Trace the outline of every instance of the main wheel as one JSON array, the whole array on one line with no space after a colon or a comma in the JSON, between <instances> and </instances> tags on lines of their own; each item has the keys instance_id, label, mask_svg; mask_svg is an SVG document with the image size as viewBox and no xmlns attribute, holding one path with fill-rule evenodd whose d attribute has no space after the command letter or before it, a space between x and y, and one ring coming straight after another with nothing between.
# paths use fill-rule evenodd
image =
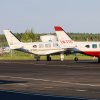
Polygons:
<instances>
[{"instance_id":1,"label":"main wheel","mask_svg":"<svg viewBox=\"0 0 100 100\"><path fill-rule=\"evenodd\" d=\"M51 61L51 59L50 55L47 55L47 61Z\"/></svg>"},{"instance_id":2,"label":"main wheel","mask_svg":"<svg viewBox=\"0 0 100 100\"><path fill-rule=\"evenodd\" d=\"M98 57L98 63L100 63L100 57Z\"/></svg>"},{"instance_id":3,"label":"main wheel","mask_svg":"<svg viewBox=\"0 0 100 100\"><path fill-rule=\"evenodd\" d=\"M40 61L40 56L36 55L35 54L34 58L36 61Z\"/></svg>"}]
</instances>

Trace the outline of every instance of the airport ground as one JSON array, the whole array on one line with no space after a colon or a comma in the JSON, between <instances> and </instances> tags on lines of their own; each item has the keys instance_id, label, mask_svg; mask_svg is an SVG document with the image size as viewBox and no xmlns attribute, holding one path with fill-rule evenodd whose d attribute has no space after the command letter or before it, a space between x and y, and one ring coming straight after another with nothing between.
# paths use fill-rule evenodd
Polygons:
<instances>
[{"instance_id":1,"label":"airport ground","mask_svg":"<svg viewBox=\"0 0 100 100\"><path fill-rule=\"evenodd\" d=\"M100 64L96 62L98 61L83 60L76 62L75 62L71 60L67 60L62 62L60 61L42 61L24 60L0 60L0 90L6 90L15 91L36 93L49 95L62 96L67 96L84 98L95 99L100 99Z\"/></svg>"}]
</instances>

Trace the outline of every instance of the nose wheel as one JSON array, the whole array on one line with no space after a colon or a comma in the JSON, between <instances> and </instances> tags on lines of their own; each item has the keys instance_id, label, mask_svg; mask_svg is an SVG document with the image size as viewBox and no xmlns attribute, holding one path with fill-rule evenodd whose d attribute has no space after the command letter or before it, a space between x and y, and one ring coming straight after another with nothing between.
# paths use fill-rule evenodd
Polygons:
<instances>
[{"instance_id":1,"label":"nose wheel","mask_svg":"<svg viewBox=\"0 0 100 100\"><path fill-rule=\"evenodd\" d=\"M64 61L64 55L63 51L60 55L61 62L62 61Z\"/></svg>"},{"instance_id":2,"label":"nose wheel","mask_svg":"<svg viewBox=\"0 0 100 100\"><path fill-rule=\"evenodd\" d=\"M75 56L74 61L78 61L78 57L76 57Z\"/></svg>"},{"instance_id":3,"label":"nose wheel","mask_svg":"<svg viewBox=\"0 0 100 100\"><path fill-rule=\"evenodd\" d=\"M77 56L77 53L75 53L75 56L74 61L78 61L79 60Z\"/></svg>"}]
</instances>

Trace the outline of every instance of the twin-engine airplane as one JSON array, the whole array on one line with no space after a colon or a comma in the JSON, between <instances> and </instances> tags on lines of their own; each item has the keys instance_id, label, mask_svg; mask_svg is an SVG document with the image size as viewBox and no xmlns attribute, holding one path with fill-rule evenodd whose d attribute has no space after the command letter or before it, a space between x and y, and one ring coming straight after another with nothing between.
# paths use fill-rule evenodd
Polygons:
<instances>
[{"instance_id":1,"label":"twin-engine airplane","mask_svg":"<svg viewBox=\"0 0 100 100\"><path fill-rule=\"evenodd\" d=\"M67 33L59 26L55 26L55 28L54 26L55 30L59 43L60 47L63 49L65 49L76 52L76 53L80 53L91 56L96 57L98 57L98 61L100 64L100 42L79 42L73 41ZM76 61L79 59L76 57L73 59Z\"/></svg>"},{"instance_id":2,"label":"twin-engine airplane","mask_svg":"<svg viewBox=\"0 0 100 100\"><path fill-rule=\"evenodd\" d=\"M40 56L45 55L47 56L47 61L50 61L51 59L50 55L57 54L61 54L61 59L63 62L64 58L64 53L68 53L68 51L73 51L77 53L80 53L91 56L98 57L98 61L100 64L100 42L79 42L73 41L63 29L59 26L55 26L55 30L57 35L58 41L56 42L36 42L24 43L19 41L12 32L8 30L4 30L4 33L5 35L10 48L11 49L12 49L28 53L33 54L35 55L35 59L38 60L40 60ZM77 61L78 59L78 57L75 57L74 60Z\"/></svg>"},{"instance_id":3,"label":"twin-engine airplane","mask_svg":"<svg viewBox=\"0 0 100 100\"><path fill-rule=\"evenodd\" d=\"M28 53L33 54L35 55L35 59L38 60L40 60L40 56L45 55L47 56L47 61L50 61L51 59L50 55L55 54L61 54L61 61L63 57L63 53L65 50L60 47L58 43L59 42L34 42L26 43L20 42L10 30L4 30L4 33L5 35L10 48L11 49L12 49Z\"/></svg>"}]
</instances>

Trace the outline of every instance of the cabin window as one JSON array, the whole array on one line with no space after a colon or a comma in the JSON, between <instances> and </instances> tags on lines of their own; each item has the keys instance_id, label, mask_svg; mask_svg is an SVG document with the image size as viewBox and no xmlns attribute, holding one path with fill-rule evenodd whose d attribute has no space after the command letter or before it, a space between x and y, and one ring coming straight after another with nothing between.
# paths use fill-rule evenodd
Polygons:
<instances>
[{"instance_id":1,"label":"cabin window","mask_svg":"<svg viewBox=\"0 0 100 100\"><path fill-rule=\"evenodd\" d=\"M90 48L90 45L86 45L85 47Z\"/></svg>"},{"instance_id":2,"label":"cabin window","mask_svg":"<svg viewBox=\"0 0 100 100\"><path fill-rule=\"evenodd\" d=\"M92 48L97 48L97 44L92 44Z\"/></svg>"},{"instance_id":3,"label":"cabin window","mask_svg":"<svg viewBox=\"0 0 100 100\"><path fill-rule=\"evenodd\" d=\"M51 44L45 44L46 49L47 48L50 48L51 46Z\"/></svg>"},{"instance_id":4,"label":"cabin window","mask_svg":"<svg viewBox=\"0 0 100 100\"><path fill-rule=\"evenodd\" d=\"M37 45L33 45L33 48L37 48Z\"/></svg>"},{"instance_id":5,"label":"cabin window","mask_svg":"<svg viewBox=\"0 0 100 100\"><path fill-rule=\"evenodd\" d=\"M39 48L44 48L44 45L43 44L39 44Z\"/></svg>"},{"instance_id":6,"label":"cabin window","mask_svg":"<svg viewBox=\"0 0 100 100\"><path fill-rule=\"evenodd\" d=\"M53 43L53 47L57 47L58 45L58 43Z\"/></svg>"},{"instance_id":7,"label":"cabin window","mask_svg":"<svg viewBox=\"0 0 100 100\"><path fill-rule=\"evenodd\" d=\"M49 40L49 42L52 42L52 40Z\"/></svg>"}]
</instances>

